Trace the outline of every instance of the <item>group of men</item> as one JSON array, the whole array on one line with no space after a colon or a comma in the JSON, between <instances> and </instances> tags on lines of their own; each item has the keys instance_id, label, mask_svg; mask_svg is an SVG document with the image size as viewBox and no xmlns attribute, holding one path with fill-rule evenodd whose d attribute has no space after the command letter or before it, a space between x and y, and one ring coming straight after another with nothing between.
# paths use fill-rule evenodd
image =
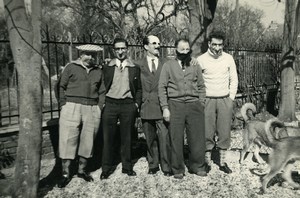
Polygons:
<instances>
[{"instance_id":1,"label":"group of men","mask_svg":"<svg viewBox=\"0 0 300 198\"><path fill-rule=\"evenodd\" d=\"M161 170L165 176L173 176L178 179L183 179L185 171L184 156L183 150L185 132L189 151L188 171L199 176L206 176L210 169L211 163L211 152L214 147L218 148L220 152L220 170L228 174L232 172L226 163L225 154L230 145L230 128L233 103L237 90L238 81L235 63L231 55L223 52L224 36L222 32L215 31L210 34L208 44L208 51L196 59L191 56L192 51L189 41L185 39L180 39L175 42L176 58L171 60L167 60L160 57L160 39L153 35L146 36L143 40L143 46L146 52L146 57L133 63L128 56L128 44L126 40L118 38L114 40L113 47L115 58L111 60L101 68L95 65L96 54L101 48L93 45L86 45L77 47L81 52L79 59L67 65L61 75L59 84L61 111L59 133L59 156L62 160L62 177L57 187L64 187L71 181L70 168L71 161L78 155L78 169L77 176L89 182L94 180L86 169L88 159L92 157L93 151L93 144L99 128L100 120L103 126L103 137L102 172L99 179L108 179L114 170L114 149L118 120L120 127L122 173L132 176L137 176L133 168L131 151L132 141L132 134L134 130L136 117L140 115L147 145L148 174L155 174Z\"/></svg>"}]
</instances>

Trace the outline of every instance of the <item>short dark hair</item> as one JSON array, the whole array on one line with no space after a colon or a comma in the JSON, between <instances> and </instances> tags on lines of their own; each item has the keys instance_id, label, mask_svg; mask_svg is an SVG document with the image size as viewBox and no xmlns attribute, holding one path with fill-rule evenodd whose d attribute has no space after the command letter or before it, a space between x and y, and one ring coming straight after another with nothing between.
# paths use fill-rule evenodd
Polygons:
<instances>
[{"instance_id":1,"label":"short dark hair","mask_svg":"<svg viewBox=\"0 0 300 198\"><path fill-rule=\"evenodd\" d=\"M211 41L214 37L216 39L220 39L224 41L225 41L225 33L223 31L217 30L213 30L210 34L208 38L208 41Z\"/></svg>"},{"instance_id":2,"label":"short dark hair","mask_svg":"<svg viewBox=\"0 0 300 198\"><path fill-rule=\"evenodd\" d=\"M128 47L128 41L126 39L122 38L115 38L113 42L113 45L114 47L116 43L125 43L126 47Z\"/></svg>"},{"instance_id":3,"label":"short dark hair","mask_svg":"<svg viewBox=\"0 0 300 198\"><path fill-rule=\"evenodd\" d=\"M144 37L142 43L143 41L143 46L146 45L150 44L149 43L149 35Z\"/></svg>"},{"instance_id":4,"label":"short dark hair","mask_svg":"<svg viewBox=\"0 0 300 198\"><path fill-rule=\"evenodd\" d=\"M182 41L190 44L189 40L186 38L180 38L175 41L175 45L176 49L177 47L180 41L181 42Z\"/></svg>"}]
</instances>

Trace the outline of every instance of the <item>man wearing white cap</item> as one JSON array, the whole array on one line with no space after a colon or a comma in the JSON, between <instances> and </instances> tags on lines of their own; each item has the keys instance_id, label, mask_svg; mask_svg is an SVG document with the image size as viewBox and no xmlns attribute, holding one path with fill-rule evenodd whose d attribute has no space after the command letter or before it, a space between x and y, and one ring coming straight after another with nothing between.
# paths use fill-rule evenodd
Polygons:
<instances>
[{"instance_id":1,"label":"man wearing white cap","mask_svg":"<svg viewBox=\"0 0 300 198\"><path fill-rule=\"evenodd\" d=\"M70 181L72 177L69 168L72 160L74 160L77 154L79 156L79 160L77 176L89 182L93 180L86 169L88 159L92 157L93 153L93 143L99 128L100 123L101 111L99 107L103 105L105 88L103 82L102 70L95 63L97 52L102 51L101 47L94 45L84 45L76 47L80 52L80 57L66 66L61 75L59 85L59 100L61 108L59 123L59 156L62 160L62 177L58 185L59 189L65 187Z\"/></svg>"}]
</instances>

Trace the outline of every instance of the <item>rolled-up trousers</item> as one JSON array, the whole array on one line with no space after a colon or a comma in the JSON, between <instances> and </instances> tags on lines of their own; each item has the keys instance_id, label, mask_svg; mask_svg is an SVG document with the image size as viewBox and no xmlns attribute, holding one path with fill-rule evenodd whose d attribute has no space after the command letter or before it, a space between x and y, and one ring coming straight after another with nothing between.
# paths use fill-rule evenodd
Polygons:
<instances>
[{"instance_id":1,"label":"rolled-up trousers","mask_svg":"<svg viewBox=\"0 0 300 198\"><path fill-rule=\"evenodd\" d=\"M205 159L205 144L204 107L199 101L191 102L187 103L169 100L170 118L170 124L169 128L171 145L171 162L172 172L175 174L185 173L185 169L183 148L184 142L184 130L186 129L187 140L189 151L189 171L195 173L199 171L204 171Z\"/></svg>"},{"instance_id":2,"label":"rolled-up trousers","mask_svg":"<svg viewBox=\"0 0 300 198\"><path fill-rule=\"evenodd\" d=\"M59 157L63 159L74 159L77 154L85 158L90 158L93 154L93 144L99 128L100 122L101 113L100 109L98 105L84 105L76 103L68 102L62 107L60 114L59 125Z\"/></svg>"}]
</instances>

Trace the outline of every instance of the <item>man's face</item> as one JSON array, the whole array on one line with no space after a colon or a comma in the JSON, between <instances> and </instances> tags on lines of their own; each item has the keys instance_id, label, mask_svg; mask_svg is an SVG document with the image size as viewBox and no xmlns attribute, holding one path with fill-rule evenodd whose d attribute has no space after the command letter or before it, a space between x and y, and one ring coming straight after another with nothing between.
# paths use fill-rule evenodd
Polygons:
<instances>
[{"instance_id":1,"label":"man's face","mask_svg":"<svg viewBox=\"0 0 300 198\"><path fill-rule=\"evenodd\" d=\"M114 46L114 52L117 59L121 60L121 61L126 59L127 57L127 50L128 50L125 42L117 42L119 43L115 43Z\"/></svg>"},{"instance_id":2,"label":"man's face","mask_svg":"<svg viewBox=\"0 0 300 198\"><path fill-rule=\"evenodd\" d=\"M96 64L96 58L97 54L95 53L87 52L85 52L81 54L80 58L82 62L83 65L87 67L90 67Z\"/></svg>"},{"instance_id":3,"label":"man's face","mask_svg":"<svg viewBox=\"0 0 300 198\"><path fill-rule=\"evenodd\" d=\"M151 56L155 56L157 57L159 56L160 42L159 38L155 36L150 36L148 37L149 41L148 45L146 45L144 46L147 51L147 54Z\"/></svg>"},{"instance_id":4,"label":"man's face","mask_svg":"<svg viewBox=\"0 0 300 198\"><path fill-rule=\"evenodd\" d=\"M221 54L223 50L223 41L222 39L212 38L212 40L208 42L208 45L210 50L213 54L218 56L221 55Z\"/></svg>"},{"instance_id":5,"label":"man's face","mask_svg":"<svg viewBox=\"0 0 300 198\"><path fill-rule=\"evenodd\" d=\"M179 41L178 45L176 49L179 53L186 54L189 52L190 52L190 46L188 42L184 41Z\"/></svg>"}]
</instances>

